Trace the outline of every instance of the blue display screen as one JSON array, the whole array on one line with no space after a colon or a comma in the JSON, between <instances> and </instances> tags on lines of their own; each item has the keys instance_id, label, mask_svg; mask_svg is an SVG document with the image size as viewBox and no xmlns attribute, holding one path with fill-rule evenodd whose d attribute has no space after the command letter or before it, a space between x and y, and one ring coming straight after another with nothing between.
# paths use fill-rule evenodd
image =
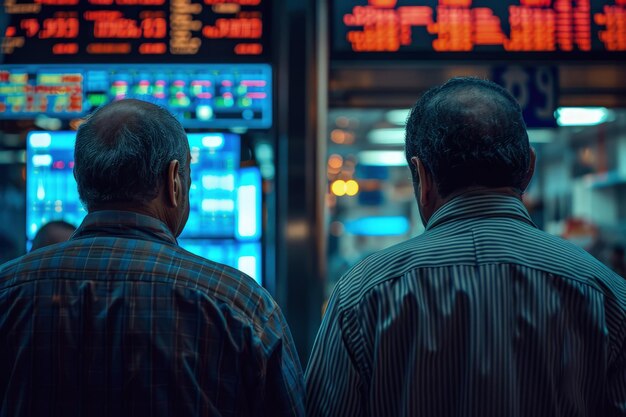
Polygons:
<instances>
[{"instance_id":1,"label":"blue display screen","mask_svg":"<svg viewBox=\"0 0 626 417\"><path fill-rule=\"evenodd\" d=\"M241 242L233 240L213 240L209 241L205 240L185 239L179 239L180 246L193 253L199 256L222 263L237 269L247 274L254 279L260 284L262 283L261 242Z\"/></svg>"},{"instance_id":2,"label":"blue display screen","mask_svg":"<svg viewBox=\"0 0 626 417\"><path fill-rule=\"evenodd\" d=\"M261 178L257 168L240 168L240 137L234 134L212 133L188 133L192 159L191 163L190 214L187 224L179 239L180 245L191 252L242 270L260 281L261 273ZM29 248L35 235L41 226L53 220L63 220L78 226L87 214L80 201L73 173L73 156L76 133L67 131L57 132L34 131L29 133L27 140L27 236Z\"/></svg>"},{"instance_id":3,"label":"blue display screen","mask_svg":"<svg viewBox=\"0 0 626 417\"><path fill-rule=\"evenodd\" d=\"M235 217L238 179L238 170L240 162L240 139L238 135L215 133L207 134L193 133L188 135L191 154L191 176L192 182L190 192L190 215L186 226L182 233L180 238L235 238Z\"/></svg>"},{"instance_id":4,"label":"blue display screen","mask_svg":"<svg viewBox=\"0 0 626 417\"><path fill-rule=\"evenodd\" d=\"M30 243L41 226L53 220L64 220L78 227L86 213L79 199L76 182L73 175L75 132L31 132L27 139L27 192L27 213L26 217L27 227L27 239Z\"/></svg>"},{"instance_id":5,"label":"blue display screen","mask_svg":"<svg viewBox=\"0 0 626 417\"><path fill-rule=\"evenodd\" d=\"M0 119L32 118L42 115L64 119L82 117L104 104L125 98L133 98L157 104L167 109L178 118L185 128L270 128L272 123L272 70L268 64L248 64L230 65L218 64L196 65L170 64L158 65L110 65L94 64L77 67L64 65L43 65L3 66L0 70Z\"/></svg>"}]
</instances>

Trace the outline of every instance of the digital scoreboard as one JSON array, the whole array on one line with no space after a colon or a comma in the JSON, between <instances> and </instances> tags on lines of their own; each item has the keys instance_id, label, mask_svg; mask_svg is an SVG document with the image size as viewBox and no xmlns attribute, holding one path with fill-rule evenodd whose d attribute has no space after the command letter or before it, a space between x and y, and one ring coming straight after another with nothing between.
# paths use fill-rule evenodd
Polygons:
<instances>
[{"instance_id":1,"label":"digital scoreboard","mask_svg":"<svg viewBox=\"0 0 626 417\"><path fill-rule=\"evenodd\" d=\"M533 60L616 60L626 59L626 0L451 0L336 0L330 2L331 24L331 52L334 59L358 60L363 59L395 59L402 58L416 60L438 59Z\"/></svg>"},{"instance_id":2,"label":"digital scoreboard","mask_svg":"<svg viewBox=\"0 0 626 417\"><path fill-rule=\"evenodd\" d=\"M267 128L272 126L272 72L269 64L165 64L158 66L151 64L129 64L107 65L102 64L64 65L31 65L4 65L0 67L0 119L34 118L39 115L67 119L81 117L109 102L126 98L133 98L153 103L166 108L179 119L185 128Z\"/></svg>"},{"instance_id":3,"label":"digital scoreboard","mask_svg":"<svg viewBox=\"0 0 626 417\"><path fill-rule=\"evenodd\" d=\"M267 62L269 41L267 37L270 17L268 0L4 0L3 11L0 15L0 63L60 63L73 62L87 63L138 62L142 63L245 62Z\"/></svg>"}]
</instances>

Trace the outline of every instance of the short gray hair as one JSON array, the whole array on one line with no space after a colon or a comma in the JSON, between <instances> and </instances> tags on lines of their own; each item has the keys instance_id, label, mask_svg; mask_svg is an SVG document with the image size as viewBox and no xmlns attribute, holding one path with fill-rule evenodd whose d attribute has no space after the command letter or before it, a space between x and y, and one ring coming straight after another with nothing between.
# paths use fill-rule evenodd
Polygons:
<instances>
[{"instance_id":1,"label":"short gray hair","mask_svg":"<svg viewBox=\"0 0 626 417\"><path fill-rule=\"evenodd\" d=\"M74 155L74 175L78 185L79 196L89 210L101 204L114 202L137 203L145 203L155 198L164 179L170 162L177 159L180 164L179 170L184 179L189 155L189 146L187 137L182 126L168 111L154 104L133 99L126 99L111 103L100 108L83 123L77 133Z\"/></svg>"}]
</instances>

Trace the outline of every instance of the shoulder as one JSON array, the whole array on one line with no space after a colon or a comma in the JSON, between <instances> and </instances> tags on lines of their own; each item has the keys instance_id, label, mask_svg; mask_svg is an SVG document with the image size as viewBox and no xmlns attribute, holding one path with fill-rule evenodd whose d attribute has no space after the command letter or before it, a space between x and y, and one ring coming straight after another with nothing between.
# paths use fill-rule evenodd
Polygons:
<instances>
[{"instance_id":1,"label":"shoulder","mask_svg":"<svg viewBox=\"0 0 626 417\"><path fill-rule=\"evenodd\" d=\"M230 266L212 261L189 252L179 246L171 246L172 254L177 271L172 277L175 287L184 287L186 291L193 291L200 302L218 313L230 328L250 329L251 333L245 331L241 334L253 334L255 342L260 344L265 352L269 352L281 343L289 344L288 327L281 309L267 290L246 274Z\"/></svg>"},{"instance_id":2,"label":"shoulder","mask_svg":"<svg viewBox=\"0 0 626 417\"><path fill-rule=\"evenodd\" d=\"M179 246L167 245L167 249L170 253L166 262L171 265L168 279L174 280L174 285L183 286L192 291L197 291L209 298L211 302L219 304L221 309L228 311L235 315L242 315L251 319L256 327L264 325L269 319L279 311L278 305L266 289L245 273L232 267L196 255Z\"/></svg>"},{"instance_id":3,"label":"shoulder","mask_svg":"<svg viewBox=\"0 0 626 417\"><path fill-rule=\"evenodd\" d=\"M398 278L411 269L418 267L426 262L429 258L429 253L433 252L430 246L430 240L426 233L372 254L360 261L344 274L337 284L336 295L341 301L341 306L347 308L357 303L367 293L380 284Z\"/></svg>"},{"instance_id":4,"label":"shoulder","mask_svg":"<svg viewBox=\"0 0 626 417\"><path fill-rule=\"evenodd\" d=\"M535 228L520 228L506 234L477 235L477 245L482 245L479 251L481 263L503 263L520 264L539 271L560 277L567 280L575 280L591 286L597 286L601 291L603 286L600 282L613 282L617 276L613 271L582 248L562 238Z\"/></svg>"},{"instance_id":5,"label":"shoulder","mask_svg":"<svg viewBox=\"0 0 626 417\"><path fill-rule=\"evenodd\" d=\"M522 266L555 276L562 280L574 281L592 288L617 301L626 307L626 280L622 279L606 266L582 249L563 239L527 225L518 225L519 222L506 222L520 227L514 230L501 229L491 224L487 227L462 227L434 229L414 238L368 256L351 268L339 281L335 290L341 309L348 309L362 301L367 294L384 285L403 278L411 271L427 268L444 268L459 265L509 264Z\"/></svg>"},{"instance_id":6,"label":"shoulder","mask_svg":"<svg viewBox=\"0 0 626 417\"><path fill-rule=\"evenodd\" d=\"M134 281L141 285L157 284L172 288L184 289L188 295L194 294L200 303L210 303L231 316L250 321L257 327L263 325L277 309L277 304L265 289L245 273L228 266L197 256L176 245L153 241L106 236L71 240L63 243L39 249L0 266L0 291L9 287L45 279L89 280Z\"/></svg>"}]
</instances>

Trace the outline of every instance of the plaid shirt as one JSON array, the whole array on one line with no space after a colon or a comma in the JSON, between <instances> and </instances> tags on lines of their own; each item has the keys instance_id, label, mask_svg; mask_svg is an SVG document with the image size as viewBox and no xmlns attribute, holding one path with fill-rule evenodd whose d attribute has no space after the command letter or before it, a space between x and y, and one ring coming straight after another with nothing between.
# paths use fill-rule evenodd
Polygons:
<instances>
[{"instance_id":1,"label":"plaid shirt","mask_svg":"<svg viewBox=\"0 0 626 417\"><path fill-rule=\"evenodd\" d=\"M267 292L246 275L230 267L209 261L183 250L163 223L151 217L123 211L102 211L89 214L70 241L40 249L0 266L0 416L261 416L304 416L304 392L301 368L287 324L278 306Z\"/></svg>"}]
</instances>

